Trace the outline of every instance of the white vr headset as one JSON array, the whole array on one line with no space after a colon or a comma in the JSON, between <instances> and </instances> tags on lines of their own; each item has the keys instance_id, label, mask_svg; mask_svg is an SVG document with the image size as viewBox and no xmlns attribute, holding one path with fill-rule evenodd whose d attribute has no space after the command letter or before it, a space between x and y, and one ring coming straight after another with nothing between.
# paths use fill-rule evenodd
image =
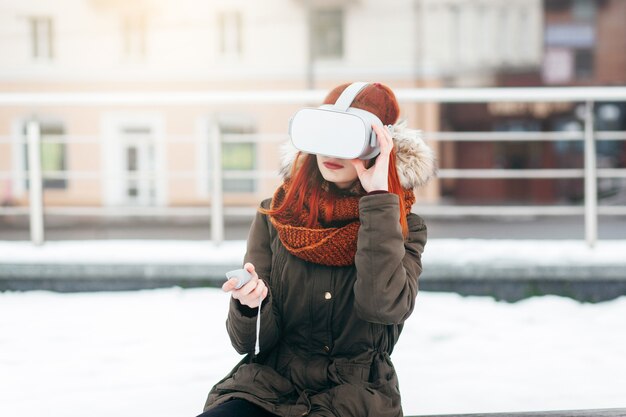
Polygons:
<instances>
[{"instance_id":1,"label":"white vr headset","mask_svg":"<svg viewBox=\"0 0 626 417\"><path fill-rule=\"evenodd\" d=\"M372 113L361 109L350 107L354 99L363 88L369 84L365 82L357 82L348 86L339 97L334 105L323 105L317 108L304 108L295 113L289 123L289 134L293 144L299 151L344 159L351 159L358 158L364 160L371 159L380 153L377 137L371 124L383 125L379 118Z\"/></svg>"}]
</instances>

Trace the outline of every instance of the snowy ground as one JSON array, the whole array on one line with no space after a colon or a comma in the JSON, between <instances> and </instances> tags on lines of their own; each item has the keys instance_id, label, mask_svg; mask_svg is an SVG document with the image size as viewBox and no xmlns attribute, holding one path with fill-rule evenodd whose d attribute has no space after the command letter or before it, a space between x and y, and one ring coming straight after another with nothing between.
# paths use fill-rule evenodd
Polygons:
<instances>
[{"instance_id":1,"label":"snowy ground","mask_svg":"<svg viewBox=\"0 0 626 417\"><path fill-rule=\"evenodd\" d=\"M34 246L30 241L0 241L0 263L49 263L68 264L84 263L113 264L136 263L175 264L193 263L197 264L216 263L240 263L246 248L246 242L241 240L225 241L220 246L208 241L174 240L121 240L96 240L48 241L42 246ZM485 265L516 265L532 263L534 265L618 265L626 267L626 240L607 240L599 241L594 248L589 248L583 240L461 239L431 239L427 243L423 257L424 264L444 264L450 266Z\"/></svg>"},{"instance_id":2,"label":"snowy ground","mask_svg":"<svg viewBox=\"0 0 626 417\"><path fill-rule=\"evenodd\" d=\"M216 289L180 289L175 288L135 292L58 294L48 292L0 293L0 415L15 417L77 417L194 416L200 412L207 392L240 358L229 345L223 324L229 296ZM423 292L392 357L399 373L405 414L415 414L626 407L626 297L598 304L585 304L554 296L538 297L512 304L494 301L486 297L467 297Z\"/></svg>"}]
</instances>

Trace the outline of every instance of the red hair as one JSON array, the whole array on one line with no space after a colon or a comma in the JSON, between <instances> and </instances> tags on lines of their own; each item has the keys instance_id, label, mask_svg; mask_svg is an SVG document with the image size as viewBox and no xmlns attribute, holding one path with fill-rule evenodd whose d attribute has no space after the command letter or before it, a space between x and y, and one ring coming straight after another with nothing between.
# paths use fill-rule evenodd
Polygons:
<instances>
[{"instance_id":1,"label":"red hair","mask_svg":"<svg viewBox=\"0 0 626 417\"><path fill-rule=\"evenodd\" d=\"M281 206L271 209L258 208L262 213L270 215L282 214L289 206L296 212L302 212L305 204L309 207L307 227L311 227L318 223L319 203L319 197L322 183L324 179L318 168L315 155L298 152L292 166L290 174L290 186ZM350 106L368 111L376 115L384 125L394 124L397 120L399 115L399 106L394 93L390 88L379 83L374 83L366 86L356 97ZM394 146L390 155L388 177L388 191L399 196L400 222L404 238L408 237L407 210L404 203L405 199L405 193L400 181L396 166L396 150ZM334 104L340 95L351 83L346 83L336 87L328 93L323 104ZM331 220L334 203L334 196L327 200L324 212L327 218L322 220L327 222ZM370 166L373 159L365 163ZM304 201L308 194L308 201ZM299 164L301 157L303 161Z\"/></svg>"}]
</instances>

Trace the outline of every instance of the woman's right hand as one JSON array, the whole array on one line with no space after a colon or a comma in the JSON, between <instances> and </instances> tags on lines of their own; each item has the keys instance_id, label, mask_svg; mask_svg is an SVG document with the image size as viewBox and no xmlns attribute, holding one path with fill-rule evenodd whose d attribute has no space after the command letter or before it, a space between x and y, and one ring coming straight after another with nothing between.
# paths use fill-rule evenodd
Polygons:
<instances>
[{"instance_id":1,"label":"woman's right hand","mask_svg":"<svg viewBox=\"0 0 626 417\"><path fill-rule=\"evenodd\" d=\"M257 308L262 300L266 298L268 291L268 289L263 280L259 279L258 275L255 271L254 265L250 263L246 263L244 267L252 276L251 280L240 289L235 289L239 280L235 277L234 277L225 282L222 286L222 290L225 292L231 292L232 298L236 299L243 305L245 305L251 308Z\"/></svg>"},{"instance_id":2,"label":"woman's right hand","mask_svg":"<svg viewBox=\"0 0 626 417\"><path fill-rule=\"evenodd\" d=\"M349 160L356 170L359 179L364 190L368 193L375 190L383 190L388 191L388 182L390 157L394 145L392 135L388 129L372 123L372 127L376 134L378 143L380 148L380 154L376 157L372 166L366 168L364 161L357 158Z\"/></svg>"}]
</instances>

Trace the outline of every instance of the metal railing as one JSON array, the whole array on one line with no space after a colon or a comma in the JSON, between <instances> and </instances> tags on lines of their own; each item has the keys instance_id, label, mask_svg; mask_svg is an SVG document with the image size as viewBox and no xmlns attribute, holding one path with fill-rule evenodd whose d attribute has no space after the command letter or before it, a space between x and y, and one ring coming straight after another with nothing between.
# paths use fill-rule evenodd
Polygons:
<instances>
[{"instance_id":1,"label":"metal railing","mask_svg":"<svg viewBox=\"0 0 626 417\"><path fill-rule=\"evenodd\" d=\"M513 178L534 179L584 178L584 206L458 206L452 205L420 206L420 214L458 215L585 215L585 239L589 246L594 246L598 236L598 215L626 215L626 206L598 207L597 178L626 178L626 168L596 169L596 140L626 140L626 132L594 131L594 102L626 102L626 87L564 87L560 88L495 88L405 89L395 91L400 103L482 103L505 102L584 102L583 132L425 132L424 136L427 141L480 141L499 142L522 141L584 141L584 169L440 169L438 178ZM59 106L177 106L233 103L240 104L258 103L271 104L284 104L319 103L327 92L320 90L297 91L116 93L0 93L0 107ZM54 207L46 208L45 213L70 215L93 214L108 216L199 215L211 217L211 239L220 243L224 238L224 214L251 214L255 209L224 208L222 179L276 177L278 171L225 171L214 169L211 176L211 202L210 213L204 208L166 207L132 207L116 208ZM39 153L41 137L37 123L32 121L27 128L29 171L29 207L31 239L35 245L43 243L44 237L41 160ZM222 135L216 126L212 132L211 149L211 167L222 167L221 148L223 142L253 142L287 140L287 134L273 135ZM68 172L46 172L46 178L103 178L102 172ZM75 137L57 139L66 142L98 142L98 137ZM0 207L0 215L25 214L22 208ZM168 178L193 178L196 172L169 172ZM150 177L156 173L139 173L136 178ZM0 171L0 178L9 178L12 173Z\"/></svg>"}]
</instances>

